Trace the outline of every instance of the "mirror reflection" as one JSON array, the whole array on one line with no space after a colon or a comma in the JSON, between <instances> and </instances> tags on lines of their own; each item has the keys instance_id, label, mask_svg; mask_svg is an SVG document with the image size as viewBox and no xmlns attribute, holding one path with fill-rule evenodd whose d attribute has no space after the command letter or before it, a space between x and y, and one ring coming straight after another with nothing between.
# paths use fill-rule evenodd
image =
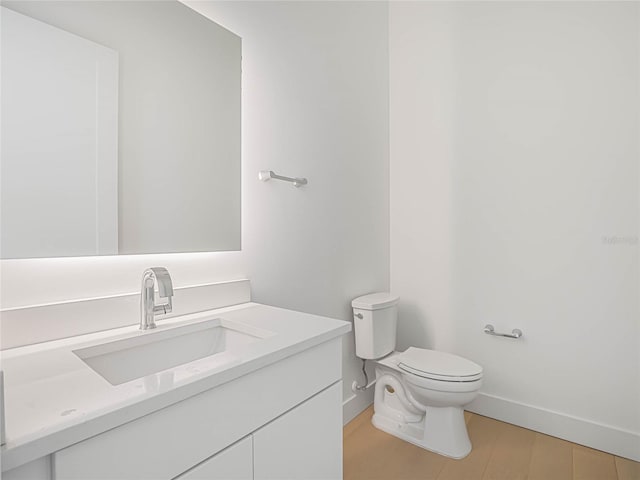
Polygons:
<instances>
[{"instance_id":1,"label":"mirror reflection","mask_svg":"<svg viewBox=\"0 0 640 480\"><path fill-rule=\"evenodd\" d=\"M3 1L1 39L2 144L1 149L1 258L19 258L240 250L240 103L241 39L178 1Z\"/></svg>"}]
</instances>

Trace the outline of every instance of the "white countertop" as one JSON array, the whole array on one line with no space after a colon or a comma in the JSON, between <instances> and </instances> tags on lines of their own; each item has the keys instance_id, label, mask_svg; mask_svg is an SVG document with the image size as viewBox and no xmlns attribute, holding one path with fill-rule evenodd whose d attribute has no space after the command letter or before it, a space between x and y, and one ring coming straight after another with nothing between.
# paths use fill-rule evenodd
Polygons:
<instances>
[{"instance_id":1,"label":"white countertop","mask_svg":"<svg viewBox=\"0 0 640 480\"><path fill-rule=\"evenodd\" d=\"M140 332L137 325L2 351L2 367L5 378L6 445L2 447L2 470L6 471L219 385L351 331L350 322L252 303L239 305L157 321L158 328L148 332ZM269 333L265 338L231 353L221 353L114 386L93 370L76 355L73 350L132 336L155 333L160 330L213 318L221 318Z\"/></svg>"}]
</instances>

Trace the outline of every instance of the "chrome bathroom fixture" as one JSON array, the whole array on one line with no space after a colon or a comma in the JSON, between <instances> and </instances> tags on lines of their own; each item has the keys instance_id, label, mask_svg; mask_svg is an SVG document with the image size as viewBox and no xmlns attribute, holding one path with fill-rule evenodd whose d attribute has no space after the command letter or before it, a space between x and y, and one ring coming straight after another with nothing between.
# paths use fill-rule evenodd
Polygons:
<instances>
[{"instance_id":1,"label":"chrome bathroom fixture","mask_svg":"<svg viewBox=\"0 0 640 480\"><path fill-rule=\"evenodd\" d=\"M259 172L259 179L266 182L271 179L275 179L293 183L294 187L299 187L307 184L308 182L306 178L293 177L289 177L278 175L270 170L264 170Z\"/></svg>"},{"instance_id":2,"label":"chrome bathroom fixture","mask_svg":"<svg viewBox=\"0 0 640 480\"><path fill-rule=\"evenodd\" d=\"M166 314L172 312L172 303L173 289L171 277L167 269L163 267L153 267L145 270L143 274L142 281L140 308L141 309L140 324L140 330L152 329L156 327L155 320L155 314ZM159 297L168 299L166 304L155 305L155 285L157 282Z\"/></svg>"},{"instance_id":3,"label":"chrome bathroom fixture","mask_svg":"<svg viewBox=\"0 0 640 480\"><path fill-rule=\"evenodd\" d=\"M513 329L511 334L505 333L500 333L496 332L493 325L487 324L484 328L483 332L489 335L498 336L517 339L523 337L523 332L519 329Z\"/></svg>"}]
</instances>

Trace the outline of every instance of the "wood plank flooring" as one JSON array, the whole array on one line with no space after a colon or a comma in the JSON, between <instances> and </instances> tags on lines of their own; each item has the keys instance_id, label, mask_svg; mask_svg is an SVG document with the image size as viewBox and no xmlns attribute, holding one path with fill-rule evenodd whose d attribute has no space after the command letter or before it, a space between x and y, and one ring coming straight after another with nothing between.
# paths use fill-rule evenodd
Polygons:
<instances>
[{"instance_id":1,"label":"wood plank flooring","mask_svg":"<svg viewBox=\"0 0 640 480\"><path fill-rule=\"evenodd\" d=\"M499 421L466 412L465 418L473 447L472 452L463 460L453 460L422 449L376 429L370 422L374 407L370 407L344 427L344 480L557 480L640 480L640 463L632 461Z\"/></svg>"}]
</instances>

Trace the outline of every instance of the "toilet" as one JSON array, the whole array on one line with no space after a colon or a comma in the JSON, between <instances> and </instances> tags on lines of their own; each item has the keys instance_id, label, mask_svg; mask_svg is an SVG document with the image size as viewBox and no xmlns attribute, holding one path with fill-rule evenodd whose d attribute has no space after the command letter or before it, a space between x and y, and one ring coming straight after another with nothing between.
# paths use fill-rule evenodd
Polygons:
<instances>
[{"instance_id":1,"label":"toilet","mask_svg":"<svg viewBox=\"0 0 640 480\"><path fill-rule=\"evenodd\" d=\"M352 302L354 320L356 355L361 359L374 361L376 378L375 387L373 425L379 429L425 449L456 459L462 458L469 454L472 447L468 436L462 408L475 398L482 383L483 368L471 361L459 356L443 352L413 347L401 352L395 352L398 296L387 293L374 293L356 298Z\"/></svg>"}]
</instances>

